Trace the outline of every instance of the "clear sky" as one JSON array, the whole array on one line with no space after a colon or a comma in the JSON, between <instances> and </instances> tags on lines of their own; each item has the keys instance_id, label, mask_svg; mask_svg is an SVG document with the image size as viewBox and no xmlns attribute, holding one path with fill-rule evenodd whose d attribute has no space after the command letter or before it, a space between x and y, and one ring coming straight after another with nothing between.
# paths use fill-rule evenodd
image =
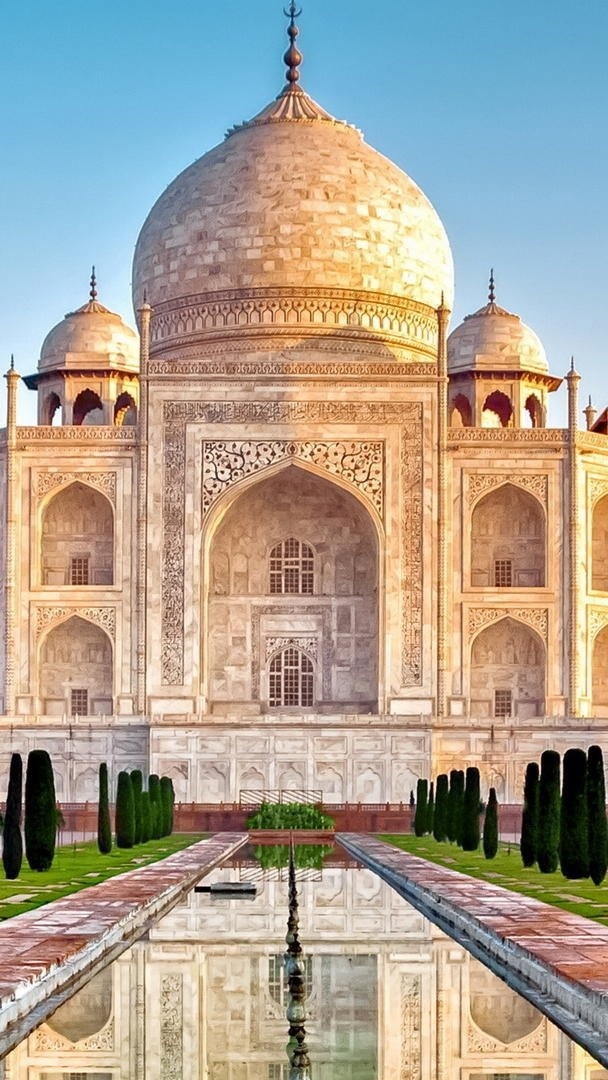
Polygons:
<instances>
[{"instance_id":1,"label":"clear sky","mask_svg":"<svg viewBox=\"0 0 608 1080\"><path fill-rule=\"evenodd\" d=\"M608 161L608 4L603 0L508 0L422 0L352 0L348 3L302 0L300 47L303 51L302 86L329 111L360 126L368 142L398 163L425 190L444 221L454 252L457 294L452 325L486 301L488 267L495 266L498 302L518 314L538 332L546 347L552 373L565 374L571 353L583 378L581 391L601 407L608 404L605 333L608 232L606 208ZM68 311L86 301L90 264L97 265L100 301L134 323L130 297L131 260L139 228L159 193L182 168L221 140L227 127L254 114L282 89L286 23L280 0L107 0L102 6L67 0L23 0L3 7L0 128L3 162L1 173L0 364L5 370L12 350L21 374L34 372L44 334ZM33 422L35 395L21 389L20 421ZM565 421L565 391L554 396L550 420L560 427Z\"/></svg>"}]
</instances>

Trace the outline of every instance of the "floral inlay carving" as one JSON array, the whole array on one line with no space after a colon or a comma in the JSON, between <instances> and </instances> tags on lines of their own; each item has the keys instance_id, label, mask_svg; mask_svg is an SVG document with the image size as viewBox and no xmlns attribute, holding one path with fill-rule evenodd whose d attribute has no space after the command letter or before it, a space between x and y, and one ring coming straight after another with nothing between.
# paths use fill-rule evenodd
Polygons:
<instances>
[{"instance_id":1,"label":"floral inlay carving","mask_svg":"<svg viewBox=\"0 0 608 1080\"><path fill-rule=\"evenodd\" d=\"M179 974L163 974L160 981L160 1076L165 1080L182 1080L184 1075L183 1070L183 977Z\"/></svg>"},{"instance_id":2,"label":"floral inlay carving","mask_svg":"<svg viewBox=\"0 0 608 1080\"><path fill-rule=\"evenodd\" d=\"M93 1035L73 1043L68 1039L56 1032L46 1024L42 1024L30 1037L30 1045L33 1053L64 1052L73 1051L76 1046L79 1052L92 1051L112 1051L114 1047L114 1022L111 1018L105 1027Z\"/></svg>"},{"instance_id":3,"label":"floral inlay carving","mask_svg":"<svg viewBox=\"0 0 608 1080\"><path fill-rule=\"evenodd\" d=\"M115 636L116 626L116 611L114 607L78 607L56 606L35 607L35 633L37 639L48 628L74 616L82 618L99 626L107 632L113 640Z\"/></svg>"},{"instance_id":4,"label":"floral inlay carving","mask_svg":"<svg viewBox=\"0 0 608 1080\"><path fill-rule=\"evenodd\" d=\"M421 1004L420 1000L421 982L419 975L401 975L401 1018L400 1029L401 1047L400 1080L420 1080L421 1074Z\"/></svg>"},{"instance_id":5,"label":"floral inlay carving","mask_svg":"<svg viewBox=\"0 0 608 1080\"><path fill-rule=\"evenodd\" d=\"M404 686L419 685L421 676L422 599L422 405L418 403L370 402L342 402L250 401L244 402L191 400L180 402L165 402L163 410L164 461L163 500L161 661L162 677L164 685L182 685L184 677L185 442L186 424L258 423L311 424L351 424L397 425L401 431L402 578L402 678Z\"/></svg>"},{"instance_id":6,"label":"floral inlay carving","mask_svg":"<svg viewBox=\"0 0 608 1080\"><path fill-rule=\"evenodd\" d=\"M512 618L533 628L546 642L548 633L548 609L544 608L468 608L468 638L472 637L483 628L504 618Z\"/></svg>"},{"instance_id":7,"label":"floral inlay carving","mask_svg":"<svg viewBox=\"0 0 608 1080\"><path fill-rule=\"evenodd\" d=\"M594 639L601 630L608 625L608 607L606 608L595 608L590 610L589 615L589 629L591 639Z\"/></svg>"},{"instance_id":8,"label":"floral inlay carving","mask_svg":"<svg viewBox=\"0 0 608 1080\"><path fill-rule=\"evenodd\" d=\"M74 482L80 482L91 486L99 490L113 502L115 501L116 489L116 472L81 472L71 471L67 472L50 470L38 474L36 481L36 492L39 498L47 494L56 488L62 487Z\"/></svg>"},{"instance_id":9,"label":"floral inlay carving","mask_svg":"<svg viewBox=\"0 0 608 1080\"><path fill-rule=\"evenodd\" d=\"M312 659L316 660L318 649L318 641L316 637L294 635L279 637L270 637L266 638L266 660L268 660L272 655L289 647L293 647L304 652Z\"/></svg>"},{"instance_id":10,"label":"floral inlay carving","mask_svg":"<svg viewBox=\"0 0 608 1080\"><path fill-rule=\"evenodd\" d=\"M277 462L288 459L299 460L310 463L354 485L372 504L381 517L383 510L383 456L384 444L380 441L326 441L320 442L279 440L203 441L203 489L202 496L203 514L207 513L222 492L239 480Z\"/></svg>"},{"instance_id":11,"label":"floral inlay carving","mask_svg":"<svg viewBox=\"0 0 608 1080\"><path fill-rule=\"evenodd\" d=\"M503 1043L480 1029L469 1017L466 1028L466 1045L469 1052L479 1054L504 1053L507 1046L509 1053L526 1053L531 1055L535 1053L547 1053L547 1022L545 1018L539 1018L538 1026L530 1033L521 1038L510 1043Z\"/></svg>"},{"instance_id":12,"label":"floral inlay carving","mask_svg":"<svg viewBox=\"0 0 608 1080\"><path fill-rule=\"evenodd\" d=\"M592 505L601 498L608 494L608 477L601 478L595 477L590 477L588 480L589 503Z\"/></svg>"},{"instance_id":13,"label":"floral inlay carving","mask_svg":"<svg viewBox=\"0 0 608 1080\"><path fill-rule=\"evenodd\" d=\"M468 477L468 499L470 504L477 500L480 496L500 487L506 483L511 483L522 488L537 497L546 507L548 491L548 476L544 474L514 474L502 475L496 472L491 474L471 473Z\"/></svg>"}]
</instances>

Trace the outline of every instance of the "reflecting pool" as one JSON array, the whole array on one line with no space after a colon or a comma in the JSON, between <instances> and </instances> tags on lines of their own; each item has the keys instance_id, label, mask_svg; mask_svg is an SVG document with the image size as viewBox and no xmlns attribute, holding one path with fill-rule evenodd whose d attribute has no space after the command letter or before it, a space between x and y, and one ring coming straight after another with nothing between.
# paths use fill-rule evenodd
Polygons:
<instances>
[{"instance_id":1,"label":"reflecting pool","mask_svg":"<svg viewBox=\"0 0 608 1080\"><path fill-rule=\"evenodd\" d=\"M297 870L300 939L305 953L306 1035L313 1080L608 1080L607 1072L525 1001L430 923L370 871L330 852L321 871L311 864ZM226 899L205 893L192 893L142 939L56 1011L0 1064L0 1076L14 1080L269 1080L288 1080L286 990L283 964L288 908L288 870L261 867L246 850L231 864L213 872L203 882L253 881L259 890L254 898Z\"/></svg>"}]
</instances>

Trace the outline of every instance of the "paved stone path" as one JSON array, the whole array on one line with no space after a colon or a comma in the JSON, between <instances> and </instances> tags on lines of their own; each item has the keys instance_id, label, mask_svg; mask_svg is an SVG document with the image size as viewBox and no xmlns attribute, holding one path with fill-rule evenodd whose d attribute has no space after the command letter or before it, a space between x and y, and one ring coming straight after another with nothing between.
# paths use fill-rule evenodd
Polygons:
<instances>
[{"instance_id":1,"label":"paved stone path","mask_svg":"<svg viewBox=\"0 0 608 1080\"><path fill-rule=\"evenodd\" d=\"M417 857L363 834L339 833L335 838L349 851L385 879L419 910L457 940L529 999L608 1067L608 927L546 904L536 898L524 896Z\"/></svg>"},{"instance_id":2,"label":"paved stone path","mask_svg":"<svg viewBox=\"0 0 608 1080\"><path fill-rule=\"evenodd\" d=\"M243 833L223 833L202 841L159 862L121 874L37 909L0 923L0 1054L4 1055L15 1045L30 1031L57 1007L62 999L78 987L101 960L114 959L154 921L171 909L203 876L246 843L249 837Z\"/></svg>"}]
</instances>

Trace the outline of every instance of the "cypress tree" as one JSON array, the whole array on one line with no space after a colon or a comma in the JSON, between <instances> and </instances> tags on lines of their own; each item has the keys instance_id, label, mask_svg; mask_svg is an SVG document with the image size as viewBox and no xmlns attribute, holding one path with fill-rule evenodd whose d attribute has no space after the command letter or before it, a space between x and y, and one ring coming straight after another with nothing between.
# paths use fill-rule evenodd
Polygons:
<instances>
[{"instance_id":1,"label":"cypress tree","mask_svg":"<svg viewBox=\"0 0 608 1080\"><path fill-rule=\"evenodd\" d=\"M446 833L447 839L451 842L456 842L457 836L457 780L458 770L452 769L449 775L449 787L447 804L446 809Z\"/></svg>"},{"instance_id":2,"label":"cypress tree","mask_svg":"<svg viewBox=\"0 0 608 1080\"><path fill-rule=\"evenodd\" d=\"M169 836L173 828L173 806L174 798L173 785L171 779L167 776L163 776L160 780L161 803L163 814L163 836Z\"/></svg>"},{"instance_id":3,"label":"cypress tree","mask_svg":"<svg viewBox=\"0 0 608 1080\"><path fill-rule=\"evenodd\" d=\"M151 820L150 825L151 839L157 839L162 836L162 810L160 788L160 781L157 773L149 775L148 788L150 799L150 814Z\"/></svg>"},{"instance_id":4,"label":"cypress tree","mask_svg":"<svg viewBox=\"0 0 608 1080\"><path fill-rule=\"evenodd\" d=\"M455 814L455 835L456 843L462 847L463 841L464 809L465 774L463 770L457 770L455 780L454 812Z\"/></svg>"},{"instance_id":5,"label":"cypress tree","mask_svg":"<svg viewBox=\"0 0 608 1080\"><path fill-rule=\"evenodd\" d=\"M141 842L146 844L151 838L151 812L149 792L144 790L141 796Z\"/></svg>"},{"instance_id":6,"label":"cypress tree","mask_svg":"<svg viewBox=\"0 0 608 1080\"><path fill-rule=\"evenodd\" d=\"M598 745L589 746L587 761L589 766L587 774L589 847L589 870L591 878L596 885L600 885L606 874L608 866L608 829L606 815L606 805L605 782L602 750Z\"/></svg>"},{"instance_id":7,"label":"cypress tree","mask_svg":"<svg viewBox=\"0 0 608 1080\"><path fill-rule=\"evenodd\" d=\"M108 775L107 764L104 762L99 764L99 790L98 813L97 838L98 848L101 854L108 854L112 848L112 835L109 805L108 786Z\"/></svg>"},{"instance_id":8,"label":"cypress tree","mask_svg":"<svg viewBox=\"0 0 608 1080\"><path fill-rule=\"evenodd\" d=\"M563 761L563 780L561 804L559 854L561 870L565 877L572 879L587 878L589 875L588 823L587 800L587 757L585 751L579 748L572 748L566 751Z\"/></svg>"},{"instance_id":9,"label":"cypress tree","mask_svg":"<svg viewBox=\"0 0 608 1080\"><path fill-rule=\"evenodd\" d=\"M141 798L143 787L143 778L141 770L137 769L131 771L131 778L133 791L134 805L134 844L141 843L142 828L141 813Z\"/></svg>"},{"instance_id":10,"label":"cypress tree","mask_svg":"<svg viewBox=\"0 0 608 1080\"><path fill-rule=\"evenodd\" d=\"M448 787L448 778L447 774L440 774L437 778L434 820L433 825L433 834L436 841L441 842L446 841L447 835L447 817L449 790Z\"/></svg>"},{"instance_id":11,"label":"cypress tree","mask_svg":"<svg viewBox=\"0 0 608 1080\"><path fill-rule=\"evenodd\" d=\"M495 788L491 786L485 813L483 832L483 848L485 859L492 859L496 856L498 848L498 808Z\"/></svg>"},{"instance_id":12,"label":"cypress tree","mask_svg":"<svg viewBox=\"0 0 608 1080\"><path fill-rule=\"evenodd\" d=\"M13 753L11 757L4 826L3 833L3 847L2 858L5 874L7 879L13 880L19 877L23 856L23 844L21 830L22 798L22 759L19 753Z\"/></svg>"},{"instance_id":13,"label":"cypress tree","mask_svg":"<svg viewBox=\"0 0 608 1080\"><path fill-rule=\"evenodd\" d=\"M462 846L464 851L475 851L479 847L480 835L479 817L480 813L480 780L479 769L475 766L467 768L463 804L462 831Z\"/></svg>"},{"instance_id":14,"label":"cypress tree","mask_svg":"<svg viewBox=\"0 0 608 1080\"><path fill-rule=\"evenodd\" d=\"M537 862L538 844L539 804L539 765L535 762L530 762L526 769L524 785L524 802L522 816L520 843L520 849L523 867L531 867Z\"/></svg>"},{"instance_id":15,"label":"cypress tree","mask_svg":"<svg viewBox=\"0 0 608 1080\"><path fill-rule=\"evenodd\" d=\"M434 782L431 780L429 788L429 794L427 804L427 813L426 832L430 834L433 832L435 807L434 786Z\"/></svg>"},{"instance_id":16,"label":"cypress tree","mask_svg":"<svg viewBox=\"0 0 608 1080\"><path fill-rule=\"evenodd\" d=\"M26 856L30 869L37 871L48 870L52 865L55 849L57 815L54 779L51 760L46 750L31 750L28 756L26 772L25 795L25 846Z\"/></svg>"},{"instance_id":17,"label":"cypress tree","mask_svg":"<svg viewBox=\"0 0 608 1080\"><path fill-rule=\"evenodd\" d=\"M416 798L416 805L414 821L414 832L417 837L423 836L426 830L427 814L427 806L428 784L426 779L418 779L417 783Z\"/></svg>"},{"instance_id":18,"label":"cypress tree","mask_svg":"<svg viewBox=\"0 0 608 1080\"><path fill-rule=\"evenodd\" d=\"M545 750L541 756L539 787L538 845L537 858L539 869L542 873L554 873L558 867L560 812L560 754L552 750Z\"/></svg>"},{"instance_id":19,"label":"cypress tree","mask_svg":"<svg viewBox=\"0 0 608 1080\"><path fill-rule=\"evenodd\" d=\"M130 773L124 771L120 771L118 777L117 786L115 820L116 844L118 848L133 848L135 826L133 789Z\"/></svg>"}]
</instances>

